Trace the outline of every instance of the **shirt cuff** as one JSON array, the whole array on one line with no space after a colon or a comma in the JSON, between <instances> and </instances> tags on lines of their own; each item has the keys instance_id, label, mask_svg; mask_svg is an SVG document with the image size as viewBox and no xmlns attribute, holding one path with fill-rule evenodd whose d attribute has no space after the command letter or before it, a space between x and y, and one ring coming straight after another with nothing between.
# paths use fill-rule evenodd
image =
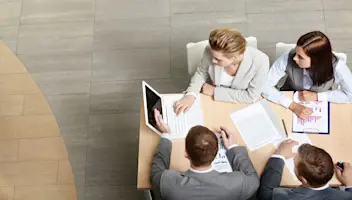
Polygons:
<instances>
[{"instance_id":1,"label":"shirt cuff","mask_svg":"<svg viewBox=\"0 0 352 200\"><path fill-rule=\"evenodd\" d=\"M270 157L272 158L278 158L284 160L285 160L285 157L281 155L277 155L275 154Z\"/></svg>"},{"instance_id":2,"label":"shirt cuff","mask_svg":"<svg viewBox=\"0 0 352 200\"><path fill-rule=\"evenodd\" d=\"M327 94L326 92L320 92L322 93L317 93L318 101L327 101L327 97L328 99Z\"/></svg>"},{"instance_id":3,"label":"shirt cuff","mask_svg":"<svg viewBox=\"0 0 352 200\"><path fill-rule=\"evenodd\" d=\"M168 133L162 133L161 136L161 138L164 138L170 141L172 141L171 135Z\"/></svg>"},{"instance_id":4,"label":"shirt cuff","mask_svg":"<svg viewBox=\"0 0 352 200\"><path fill-rule=\"evenodd\" d=\"M233 148L239 146L236 144L232 144L234 145L229 146L228 150L232 149Z\"/></svg>"},{"instance_id":5,"label":"shirt cuff","mask_svg":"<svg viewBox=\"0 0 352 200\"><path fill-rule=\"evenodd\" d=\"M352 186L345 186L345 189L349 189L352 188Z\"/></svg>"},{"instance_id":6,"label":"shirt cuff","mask_svg":"<svg viewBox=\"0 0 352 200\"><path fill-rule=\"evenodd\" d=\"M283 97L281 101L281 105L283 105L287 110L293 101L289 98L285 97Z\"/></svg>"},{"instance_id":7,"label":"shirt cuff","mask_svg":"<svg viewBox=\"0 0 352 200\"><path fill-rule=\"evenodd\" d=\"M195 97L196 99L198 95L196 93L192 92L188 92L184 95L191 95Z\"/></svg>"}]
</instances>

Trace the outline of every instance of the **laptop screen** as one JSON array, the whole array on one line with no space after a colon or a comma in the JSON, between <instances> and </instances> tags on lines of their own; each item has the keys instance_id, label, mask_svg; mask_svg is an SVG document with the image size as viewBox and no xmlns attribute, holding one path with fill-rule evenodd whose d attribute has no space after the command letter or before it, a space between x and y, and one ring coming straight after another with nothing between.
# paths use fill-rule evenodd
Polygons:
<instances>
[{"instance_id":1,"label":"laptop screen","mask_svg":"<svg viewBox=\"0 0 352 200\"><path fill-rule=\"evenodd\" d=\"M155 108L159 110L161 115L163 115L162 112L162 106L161 97L159 96L155 93L146 85L145 84L146 100L148 116L148 120L149 124L156 128L156 122L154 116L154 110Z\"/></svg>"}]
</instances>

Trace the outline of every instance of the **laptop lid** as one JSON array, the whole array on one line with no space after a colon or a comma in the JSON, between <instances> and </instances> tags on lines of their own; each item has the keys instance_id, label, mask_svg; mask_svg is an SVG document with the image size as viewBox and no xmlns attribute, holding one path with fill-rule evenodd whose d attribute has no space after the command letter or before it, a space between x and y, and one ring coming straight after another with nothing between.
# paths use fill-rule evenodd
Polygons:
<instances>
[{"instance_id":1,"label":"laptop lid","mask_svg":"<svg viewBox=\"0 0 352 200\"><path fill-rule=\"evenodd\" d=\"M145 121L146 125L159 135L161 135L161 133L157 130L156 126L156 122L154 116L154 109L158 109L160 113L163 117L165 122L167 121L164 117L163 103L162 96L144 81L142 81L143 93L144 110L145 116Z\"/></svg>"}]
</instances>

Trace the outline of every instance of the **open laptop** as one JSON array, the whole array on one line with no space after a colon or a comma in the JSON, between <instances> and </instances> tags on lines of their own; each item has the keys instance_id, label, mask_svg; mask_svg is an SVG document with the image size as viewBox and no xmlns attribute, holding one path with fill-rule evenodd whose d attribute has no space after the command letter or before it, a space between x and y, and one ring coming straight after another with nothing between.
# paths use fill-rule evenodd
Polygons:
<instances>
[{"instance_id":1,"label":"open laptop","mask_svg":"<svg viewBox=\"0 0 352 200\"><path fill-rule=\"evenodd\" d=\"M203 118L201 106L199 98L197 98L191 108L185 113L181 113L178 117L174 111L174 103L183 97L184 94L165 94L161 95L144 81L142 83L145 119L146 125L159 135L161 134L156 127L156 123L154 117L154 108L158 109L163 117L164 122L167 123L170 129L170 134L173 139L185 138L191 127L199 125L203 125Z\"/></svg>"}]
</instances>

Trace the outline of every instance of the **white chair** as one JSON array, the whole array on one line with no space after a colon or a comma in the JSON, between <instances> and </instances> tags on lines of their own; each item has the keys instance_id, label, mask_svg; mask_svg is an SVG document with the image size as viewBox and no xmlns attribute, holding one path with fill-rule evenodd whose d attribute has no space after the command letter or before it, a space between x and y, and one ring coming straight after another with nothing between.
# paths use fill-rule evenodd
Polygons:
<instances>
[{"instance_id":1,"label":"white chair","mask_svg":"<svg viewBox=\"0 0 352 200\"><path fill-rule=\"evenodd\" d=\"M186 45L187 51L187 57L188 73L189 75L193 75L195 72L201 60L206 46L209 45L209 41L208 40L204 40L196 43L189 43ZM247 46L254 47L252 48L257 48L257 40L256 38L251 36L252 37L249 37L245 38L247 42Z\"/></svg>"}]
</instances>

